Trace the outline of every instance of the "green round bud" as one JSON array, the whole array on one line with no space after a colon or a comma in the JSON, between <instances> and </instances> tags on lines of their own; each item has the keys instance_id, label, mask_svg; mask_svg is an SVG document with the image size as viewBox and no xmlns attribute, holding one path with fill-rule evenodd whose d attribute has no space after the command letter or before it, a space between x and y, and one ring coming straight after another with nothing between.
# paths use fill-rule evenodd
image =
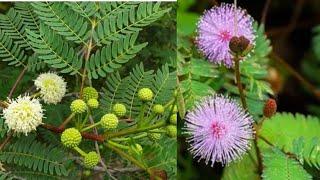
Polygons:
<instances>
[{"instance_id":1,"label":"green round bud","mask_svg":"<svg viewBox=\"0 0 320 180\"><path fill-rule=\"evenodd\" d=\"M87 168L91 169L95 167L98 163L100 159L99 155L95 152L91 151L93 152L90 152L84 156L84 166Z\"/></svg>"},{"instance_id":2,"label":"green round bud","mask_svg":"<svg viewBox=\"0 0 320 180\"><path fill-rule=\"evenodd\" d=\"M161 137L161 133L155 133L149 132L148 134L148 138L152 141L156 141L160 139Z\"/></svg>"},{"instance_id":3,"label":"green round bud","mask_svg":"<svg viewBox=\"0 0 320 180\"><path fill-rule=\"evenodd\" d=\"M153 96L153 93L151 89L147 88L143 88L139 90L138 93L138 97L143 101L148 101L152 100Z\"/></svg>"},{"instance_id":4,"label":"green round bud","mask_svg":"<svg viewBox=\"0 0 320 180\"><path fill-rule=\"evenodd\" d=\"M98 99L99 94L98 93L96 89L92 87L85 87L83 90L83 98L86 102L87 101L90 99Z\"/></svg>"},{"instance_id":5,"label":"green round bud","mask_svg":"<svg viewBox=\"0 0 320 180\"><path fill-rule=\"evenodd\" d=\"M168 125L166 128L167 135L172 138L175 138L177 135L177 130L176 126L172 125Z\"/></svg>"},{"instance_id":6,"label":"green round bud","mask_svg":"<svg viewBox=\"0 0 320 180\"><path fill-rule=\"evenodd\" d=\"M80 99L76 99L78 100L75 100L71 103L70 108L73 113L82 113L86 111L87 109L86 103L82 100Z\"/></svg>"},{"instance_id":7,"label":"green round bud","mask_svg":"<svg viewBox=\"0 0 320 180\"><path fill-rule=\"evenodd\" d=\"M125 105L118 103L116 103L113 107L113 112L119 117L123 117L126 113L126 109Z\"/></svg>"},{"instance_id":8,"label":"green round bud","mask_svg":"<svg viewBox=\"0 0 320 180\"><path fill-rule=\"evenodd\" d=\"M177 114L172 114L170 117L170 123L174 125L177 125Z\"/></svg>"},{"instance_id":9,"label":"green round bud","mask_svg":"<svg viewBox=\"0 0 320 180\"><path fill-rule=\"evenodd\" d=\"M154 113L159 114L163 114L164 110L164 107L162 105L158 104L156 104L155 106L154 104L153 111Z\"/></svg>"},{"instance_id":10,"label":"green round bud","mask_svg":"<svg viewBox=\"0 0 320 180\"><path fill-rule=\"evenodd\" d=\"M134 154L141 155L143 154L143 149L141 145L139 144L135 144L133 145L132 145L130 150L129 151L130 154Z\"/></svg>"},{"instance_id":11,"label":"green round bud","mask_svg":"<svg viewBox=\"0 0 320 180\"><path fill-rule=\"evenodd\" d=\"M64 130L61 136L61 141L63 145L69 148L77 147L80 143L82 139L82 137L80 133L77 129L73 128L69 128L65 130Z\"/></svg>"},{"instance_id":12,"label":"green round bud","mask_svg":"<svg viewBox=\"0 0 320 180\"><path fill-rule=\"evenodd\" d=\"M117 128L119 120L118 122L118 120L117 116L113 114L106 114L101 118L100 123L100 124L104 129L109 130Z\"/></svg>"},{"instance_id":13,"label":"green round bud","mask_svg":"<svg viewBox=\"0 0 320 180\"><path fill-rule=\"evenodd\" d=\"M169 111L173 110L172 111L172 113L177 113L178 111L177 105L172 106L174 105L170 105L169 107Z\"/></svg>"},{"instance_id":14,"label":"green round bud","mask_svg":"<svg viewBox=\"0 0 320 180\"><path fill-rule=\"evenodd\" d=\"M98 108L99 104L98 100L96 99L90 99L87 101L87 105L91 108L95 109Z\"/></svg>"}]
</instances>

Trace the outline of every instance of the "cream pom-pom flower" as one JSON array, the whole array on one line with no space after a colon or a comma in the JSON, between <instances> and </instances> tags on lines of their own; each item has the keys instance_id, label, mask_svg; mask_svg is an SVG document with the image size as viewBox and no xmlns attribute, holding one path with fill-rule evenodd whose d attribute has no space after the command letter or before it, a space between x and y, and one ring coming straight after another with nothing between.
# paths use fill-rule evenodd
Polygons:
<instances>
[{"instance_id":1,"label":"cream pom-pom flower","mask_svg":"<svg viewBox=\"0 0 320 180\"><path fill-rule=\"evenodd\" d=\"M60 102L64 96L66 92L66 83L63 78L52 72L48 72L40 75L38 77L35 81L34 83L37 88L37 90L40 90L40 94L45 103L50 104L56 104Z\"/></svg>"},{"instance_id":2,"label":"cream pom-pom flower","mask_svg":"<svg viewBox=\"0 0 320 180\"><path fill-rule=\"evenodd\" d=\"M9 100L9 104L8 107L3 110L3 116L8 127L11 130L18 133L23 133L26 135L30 132L34 130L41 124L42 124L43 112L42 106L39 101L38 99L33 99L29 96L19 96L17 99L13 100Z\"/></svg>"}]
</instances>

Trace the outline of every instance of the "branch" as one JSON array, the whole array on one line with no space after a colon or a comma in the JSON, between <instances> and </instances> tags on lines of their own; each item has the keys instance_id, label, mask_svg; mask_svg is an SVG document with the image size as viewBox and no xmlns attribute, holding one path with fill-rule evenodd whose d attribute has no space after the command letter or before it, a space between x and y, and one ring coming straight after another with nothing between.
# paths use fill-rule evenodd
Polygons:
<instances>
[{"instance_id":1,"label":"branch","mask_svg":"<svg viewBox=\"0 0 320 180\"><path fill-rule=\"evenodd\" d=\"M20 73L13 86L12 87L8 96L9 100L11 98L17 86L22 79L27 69L27 67L25 67Z\"/></svg>"},{"instance_id":2,"label":"branch","mask_svg":"<svg viewBox=\"0 0 320 180\"><path fill-rule=\"evenodd\" d=\"M106 139L101 135L94 135L96 134L82 132L81 134L84 139L94 140L95 141L102 142ZM41 124L41 127L49 130L55 133L62 133L65 129L66 128L61 128L51 125L47 124L43 124L42 126Z\"/></svg>"},{"instance_id":3,"label":"branch","mask_svg":"<svg viewBox=\"0 0 320 180\"><path fill-rule=\"evenodd\" d=\"M261 21L259 21L263 24L265 24L267 15L271 1L272 0L266 0L263 10L261 18Z\"/></svg>"},{"instance_id":4,"label":"branch","mask_svg":"<svg viewBox=\"0 0 320 180\"><path fill-rule=\"evenodd\" d=\"M320 101L320 91L313 85L309 82L301 75L294 69L283 59L275 53L273 51L270 55L271 59L275 60L276 64L277 62L283 65L287 70L290 73L302 84L311 92L313 93L316 98Z\"/></svg>"}]
</instances>

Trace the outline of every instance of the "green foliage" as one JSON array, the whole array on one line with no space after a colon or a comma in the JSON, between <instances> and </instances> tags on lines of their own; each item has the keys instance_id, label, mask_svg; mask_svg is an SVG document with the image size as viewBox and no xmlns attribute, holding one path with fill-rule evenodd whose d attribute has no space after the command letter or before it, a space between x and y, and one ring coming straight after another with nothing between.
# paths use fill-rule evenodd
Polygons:
<instances>
[{"instance_id":1,"label":"green foliage","mask_svg":"<svg viewBox=\"0 0 320 180\"><path fill-rule=\"evenodd\" d=\"M257 167L258 162L256 157L256 153L255 148L251 148L251 149L248 153L244 155L242 159L236 162L231 163L230 166L225 167L224 170L222 178L222 180L240 180L244 179L251 180L256 180L260 179L260 175L258 173L258 165Z\"/></svg>"},{"instance_id":2,"label":"green foliage","mask_svg":"<svg viewBox=\"0 0 320 180\"><path fill-rule=\"evenodd\" d=\"M0 152L0 158L1 162L5 162L9 164L14 164L18 166L28 167L30 170L37 171L48 174L53 175L55 174L59 176L67 176L68 172L66 169L66 156L64 152L57 148L51 145L46 145L35 140L33 136L29 136L24 138L21 137L14 143L6 146L4 150Z\"/></svg>"},{"instance_id":3,"label":"green foliage","mask_svg":"<svg viewBox=\"0 0 320 180\"><path fill-rule=\"evenodd\" d=\"M289 113L278 113L269 119L265 120L262 127L259 131L259 135L267 139L271 143L275 146L281 148L286 152L295 153L299 158L299 159L303 158L305 162L312 166L319 168L320 157L318 149L320 145L319 137L320 138L319 130L320 126L320 122L318 118L309 116L305 117L305 116L299 114L293 115ZM260 140L259 144L262 149L268 148L267 144ZM302 164L304 162L301 160Z\"/></svg>"},{"instance_id":4,"label":"green foliage","mask_svg":"<svg viewBox=\"0 0 320 180\"><path fill-rule=\"evenodd\" d=\"M268 151L264 154L263 161L264 168L262 176L264 180L285 180L292 179L301 180L312 179L312 178L303 168L298 162L291 158L290 158L280 151L281 150L275 149L273 149Z\"/></svg>"},{"instance_id":5,"label":"green foliage","mask_svg":"<svg viewBox=\"0 0 320 180\"><path fill-rule=\"evenodd\" d=\"M32 31L27 30L28 35L27 36L34 51L38 54L38 58L41 59L52 67L55 68L62 69L61 72L64 73L77 74L81 74L80 69L82 66L82 60L77 54L75 50L66 42L64 42L62 38L53 31L46 27L45 25L41 24L40 29L39 35Z\"/></svg>"},{"instance_id":6,"label":"green foliage","mask_svg":"<svg viewBox=\"0 0 320 180\"><path fill-rule=\"evenodd\" d=\"M125 37L129 34L138 32L143 29L141 28L150 24L158 19L170 10L170 8L162 10L159 3L143 2L145 3L140 3L137 7L130 5L130 7L122 12L112 14L115 16L108 16L102 20L102 22L97 27L97 35L98 39L96 40L98 44L102 43L105 44L109 44L113 41Z\"/></svg>"},{"instance_id":7,"label":"green foliage","mask_svg":"<svg viewBox=\"0 0 320 180\"><path fill-rule=\"evenodd\" d=\"M135 57L138 52L147 45L147 43L143 43L135 46L135 42L137 38L138 34L134 33L135 34L130 34L122 39L122 38L117 41L115 41L111 44L105 46L105 47L101 49L101 51L98 50L95 54L91 55L90 59L86 66L86 68L88 71L88 77L96 79L100 76L102 77L106 77L106 73L111 73L116 69L121 68L123 63L124 64L134 57Z\"/></svg>"},{"instance_id":8,"label":"green foliage","mask_svg":"<svg viewBox=\"0 0 320 180\"><path fill-rule=\"evenodd\" d=\"M313 51L315 54L318 60L319 58L320 60L320 26L316 26L313 30L315 34L315 35L312 40L313 50Z\"/></svg>"},{"instance_id":9,"label":"green foliage","mask_svg":"<svg viewBox=\"0 0 320 180\"><path fill-rule=\"evenodd\" d=\"M128 111L128 117L131 118L139 113L142 102L137 98L137 94L140 89L145 87L152 88L154 95L153 100L148 103L148 109L147 114L149 114L154 104L166 104L171 98L172 100L173 91L175 88L175 74L170 72L168 66L164 66L156 71L156 73L152 70L146 71L142 64L135 67L132 71L128 77L121 78L118 72L115 73L108 77L106 82L107 88L103 88L104 93L102 102L104 106L104 109L111 111L113 105L118 102L124 103Z\"/></svg>"},{"instance_id":10,"label":"green foliage","mask_svg":"<svg viewBox=\"0 0 320 180\"><path fill-rule=\"evenodd\" d=\"M88 46L85 35L87 34L88 25L87 21L82 17L70 10L64 3L40 2L36 2L31 4L34 8L34 11L43 22L53 30L59 34L63 36L68 40Z\"/></svg>"},{"instance_id":11,"label":"green foliage","mask_svg":"<svg viewBox=\"0 0 320 180\"><path fill-rule=\"evenodd\" d=\"M7 134L8 128L4 122L4 120L1 116L0 118L0 137L2 138Z\"/></svg>"},{"instance_id":12,"label":"green foliage","mask_svg":"<svg viewBox=\"0 0 320 180\"><path fill-rule=\"evenodd\" d=\"M162 138L158 143L145 146L144 151L144 155L146 159L149 168L154 169L165 169L168 176L168 179L176 179L177 169L177 153L176 148L177 150L177 144L175 140Z\"/></svg>"}]
</instances>

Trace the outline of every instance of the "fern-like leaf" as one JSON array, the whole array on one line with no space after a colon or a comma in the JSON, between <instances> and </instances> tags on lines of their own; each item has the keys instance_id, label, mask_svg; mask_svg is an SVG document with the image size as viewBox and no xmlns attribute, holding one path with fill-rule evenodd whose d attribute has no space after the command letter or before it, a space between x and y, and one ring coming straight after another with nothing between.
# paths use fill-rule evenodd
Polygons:
<instances>
[{"instance_id":1,"label":"fern-like leaf","mask_svg":"<svg viewBox=\"0 0 320 180\"><path fill-rule=\"evenodd\" d=\"M86 68L88 72L88 77L91 78L97 79L99 76L104 77L108 74L106 73L112 73L116 69L120 68L123 64L127 62L134 57L135 57L138 52L147 45L147 43L143 43L135 46L135 42L137 38L138 34L139 33L135 33L131 35L129 35L118 41L115 41L111 44L104 47L100 50L99 50L94 54L90 57L89 63L86 64Z\"/></svg>"},{"instance_id":2,"label":"fern-like leaf","mask_svg":"<svg viewBox=\"0 0 320 180\"><path fill-rule=\"evenodd\" d=\"M305 180L312 179L311 175L308 174L298 162L293 159L290 158L280 151L280 150L276 149L272 149L264 153L263 159L263 163L264 167L262 176L264 180Z\"/></svg>"},{"instance_id":3,"label":"fern-like leaf","mask_svg":"<svg viewBox=\"0 0 320 180\"><path fill-rule=\"evenodd\" d=\"M39 31L40 27L40 21L36 14L34 13L31 5L29 4L31 3L22 2L18 2L16 3L15 4L14 9L19 13L23 22L24 28L27 29L37 32Z\"/></svg>"},{"instance_id":4,"label":"fern-like leaf","mask_svg":"<svg viewBox=\"0 0 320 180\"><path fill-rule=\"evenodd\" d=\"M110 113L112 110L113 105L117 102L121 102L122 96L120 90L124 88L120 87L123 86L123 80L120 76L119 72L116 72L107 77L106 84L106 88L103 87L103 94L102 103L106 110L107 109Z\"/></svg>"},{"instance_id":5,"label":"fern-like leaf","mask_svg":"<svg viewBox=\"0 0 320 180\"><path fill-rule=\"evenodd\" d=\"M83 45L88 46L85 37L87 33L88 25L87 21L84 18L73 11L66 5L64 3L60 3L54 2L56 3L44 2L35 2L31 4L35 9L34 11L43 22L59 34L63 36L68 40L78 43L85 44Z\"/></svg>"},{"instance_id":6,"label":"fern-like leaf","mask_svg":"<svg viewBox=\"0 0 320 180\"><path fill-rule=\"evenodd\" d=\"M173 92L176 87L176 73L171 73L170 74L168 65L166 65L161 68L162 69L158 69L152 82L153 82L152 91L154 92L154 96L152 100L148 103L149 106L147 114L150 114L153 106L155 104L160 104L165 105L173 96Z\"/></svg>"},{"instance_id":7,"label":"fern-like leaf","mask_svg":"<svg viewBox=\"0 0 320 180\"><path fill-rule=\"evenodd\" d=\"M77 54L75 50L66 42L64 42L62 38L53 31L44 25L42 23L40 26L40 34L36 34L34 31L27 30L28 34L27 35L28 39L32 45L33 50L37 53L38 57L43 60L52 67L60 69L62 73L79 74L81 75L80 71L79 71L82 66L82 60Z\"/></svg>"},{"instance_id":8,"label":"fern-like leaf","mask_svg":"<svg viewBox=\"0 0 320 180\"><path fill-rule=\"evenodd\" d=\"M293 152L297 157L299 159L300 163L304 164L305 162L310 166L317 167L315 168L320 169L320 138L315 137L311 139L312 140L306 142L304 138L302 137L299 138L293 141Z\"/></svg>"},{"instance_id":9,"label":"fern-like leaf","mask_svg":"<svg viewBox=\"0 0 320 180\"><path fill-rule=\"evenodd\" d=\"M65 165L65 153L58 149L53 146L48 146L37 141L32 138L34 137L27 137L23 138L20 138L14 143L6 146L4 150L0 152L0 161L10 164L15 164L19 166L23 166L33 170L33 171L37 171L52 175L55 174L61 176L61 175L66 176L68 175Z\"/></svg>"},{"instance_id":10,"label":"fern-like leaf","mask_svg":"<svg viewBox=\"0 0 320 180\"><path fill-rule=\"evenodd\" d=\"M18 66L22 65L22 66L26 67L26 62L27 58L25 54L24 50L22 50L18 44L14 43L12 39L5 33L2 31L0 31L0 57L2 60L3 61L7 61L9 65L13 65Z\"/></svg>"},{"instance_id":11,"label":"fern-like leaf","mask_svg":"<svg viewBox=\"0 0 320 180\"><path fill-rule=\"evenodd\" d=\"M306 154L303 155L304 160L309 164L318 167L320 160L319 152L317 152L320 145L319 138L320 140L319 128L320 130L320 122L318 118L309 116L307 117L299 114L293 115L289 113L278 113L269 119L264 122L262 128L258 131L260 136L265 138L271 143L277 147L282 148L285 152L296 153L297 146L293 142L302 137L307 144L300 144L306 147L305 152ZM259 140L259 146L263 149L270 147L263 142L264 141ZM316 142L315 139L319 139ZM297 156L301 156L298 153Z\"/></svg>"},{"instance_id":12,"label":"fern-like leaf","mask_svg":"<svg viewBox=\"0 0 320 180\"><path fill-rule=\"evenodd\" d=\"M132 71L128 77L126 77L123 83L126 84L126 90L123 94L123 101L127 107L127 108L129 112L128 117L131 118L135 115L137 115L141 107L142 103L137 96L138 91L142 88L147 87L149 88L152 87L153 71L154 70L146 71L145 71L143 66L141 63L140 65L136 65L136 66Z\"/></svg>"},{"instance_id":13,"label":"fern-like leaf","mask_svg":"<svg viewBox=\"0 0 320 180\"><path fill-rule=\"evenodd\" d=\"M136 8L133 6L126 11L120 12L113 15L115 16L110 16L103 21L103 22L98 24L97 28L97 32L98 40L97 44L103 43L104 44L109 44L113 41L135 32L139 32L143 27L148 25L155 21L161 17L167 12L171 9L164 9L164 10L160 8L160 3L143 2Z\"/></svg>"}]
</instances>

